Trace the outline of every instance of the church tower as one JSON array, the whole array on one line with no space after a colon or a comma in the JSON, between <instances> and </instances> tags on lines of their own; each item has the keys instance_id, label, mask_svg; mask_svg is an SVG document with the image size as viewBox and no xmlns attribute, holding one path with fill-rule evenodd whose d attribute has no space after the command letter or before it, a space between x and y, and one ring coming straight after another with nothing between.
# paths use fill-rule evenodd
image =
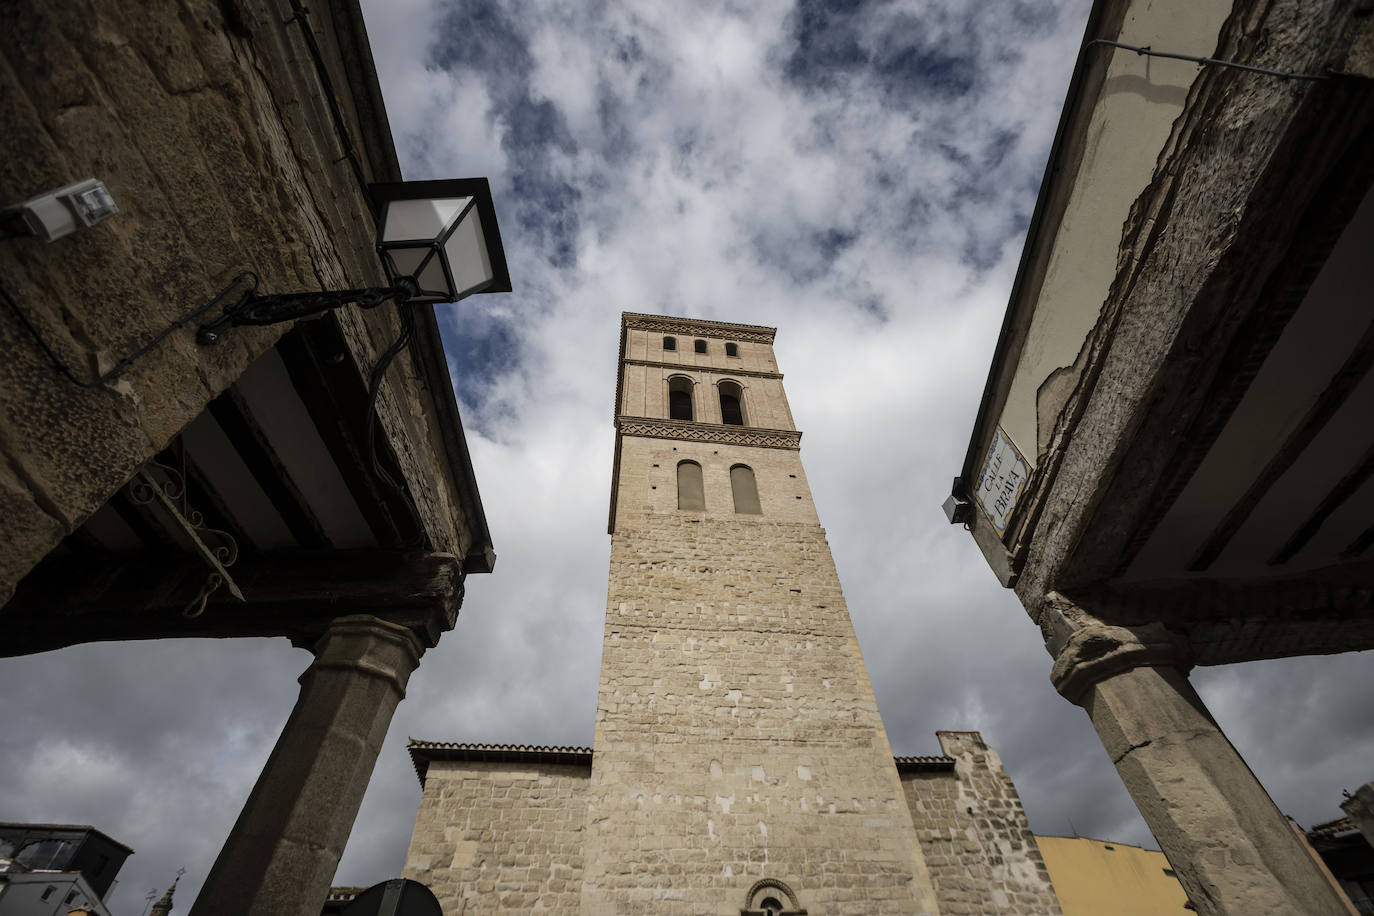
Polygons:
<instances>
[{"instance_id":1,"label":"church tower","mask_svg":"<svg viewBox=\"0 0 1374 916\"><path fill-rule=\"evenodd\" d=\"M893 758L798 453L800 443L773 354L771 328L626 313L622 318L615 415L616 443L610 507L611 559L594 748L409 740L408 749L423 791L403 873L434 891L446 916L750 916L971 913L1049 916L1061 912L1016 790L997 756L977 732L937 732L942 755Z\"/></svg>"},{"instance_id":2,"label":"church tower","mask_svg":"<svg viewBox=\"0 0 1374 916\"><path fill-rule=\"evenodd\" d=\"M583 914L865 913L934 913L936 896L800 459L799 440L774 356L772 328L626 313L622 318L615 423L617 435L610 507L611 558L600 690L583 837L581 904Z\"/></svg>"}]
</instances>

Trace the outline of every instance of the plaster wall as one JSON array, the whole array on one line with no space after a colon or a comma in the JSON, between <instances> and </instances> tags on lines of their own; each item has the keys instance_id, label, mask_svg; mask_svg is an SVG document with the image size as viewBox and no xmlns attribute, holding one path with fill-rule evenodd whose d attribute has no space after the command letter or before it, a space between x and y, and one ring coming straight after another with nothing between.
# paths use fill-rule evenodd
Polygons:
<instances>
[{"instance_id":1,"label":"plaster wall","mask_svg":"<svg viewBox=\"0 0 1374 916\"><path fill-rule=\"evenodd\" d=\"M1140 56L1130 51L1095 45L1087 54L1112 56L1103 89L1091 112L1083 155L1075 175L1059 175L1055 180L1072 182L1072 190L1052 242L1048 265L1039 290L1031 294L1035 307L998 421L1033 467L1046 444L1038 429L1042 416L1050 423L1082 370L1074 366L1089 331L1093 328L1116 272L1117 253L1129 209L1148 182L1198 69L1193 63ZM1220 27L1232 7L1226 0L1203 0L1187 4L1131 2L1116 41L1202 57L1214 53Z\"/></svg>"},{"instance_id":2,"label":"plaster wall","mask_svg":"<svg viewBox=\"0 0 1374 916\"><path fill-rule=\"evenodd\" d=\"M1035 840L1051 876L1065 916L1096 916L1105 912L1123 916L1152 916L1191 913L1186 892L1175 876L1166 857L1159 851L1083 837L1046 837L1037 836Z\"/></svg>"}]
</instances>

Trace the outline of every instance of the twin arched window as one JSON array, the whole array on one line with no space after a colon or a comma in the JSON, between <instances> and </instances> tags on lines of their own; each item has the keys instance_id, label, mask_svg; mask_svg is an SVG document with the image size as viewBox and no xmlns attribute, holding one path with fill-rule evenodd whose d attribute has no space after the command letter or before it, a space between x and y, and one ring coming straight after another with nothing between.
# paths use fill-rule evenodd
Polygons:
<instances>
[{"instance_id":1,"label":"twin arched window","mask_svg":"<svg viewBox=\"0 0 1374 916\"><path fill-rule=\"evenodd\" d=\"M705 511L703 472L699 463L685 459L677 464L677 509L682 510ZM754 472L749 466L737 464L729 468L734 510L736 514L762 514Z\"/></svg>"},{"instance_id":2,"label":"twin arched window","mask_svg":"<svg viewBox=\"0 0 1374 916\"><path fill-rule=\"evenodd\" d=\"M694 421L694 382L685 376L673 376L668 381L668 411L670 420ZM726 425L746 425L744 406L743 389L738 383L727 380L717 384L720 407L721 422Z\"/></svg>"}]
</instances>

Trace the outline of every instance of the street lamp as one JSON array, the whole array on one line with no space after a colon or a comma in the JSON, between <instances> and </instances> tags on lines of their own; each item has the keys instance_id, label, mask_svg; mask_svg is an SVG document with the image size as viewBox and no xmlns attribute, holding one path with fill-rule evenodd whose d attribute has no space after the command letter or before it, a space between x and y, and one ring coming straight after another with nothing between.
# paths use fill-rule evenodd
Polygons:
<instances>
[{"instance_id":1,"label":"street lamp","mask_svg":"<svg viewBox=\"0 0 1374 916\"><path fill-rule=\"evenodd\" d=\"M377 224L376 247L391 286L344 290L263 295L252 289L235 302L225 306L221 317L198 328L197 341L205 346L217 343L229 328L244 325L269 325L312 315L353 303L370 310L392 299L399 304L455 302L478 293L512 291L488 181L484 178L370 184Z\"/></svg>"}]
</instances>

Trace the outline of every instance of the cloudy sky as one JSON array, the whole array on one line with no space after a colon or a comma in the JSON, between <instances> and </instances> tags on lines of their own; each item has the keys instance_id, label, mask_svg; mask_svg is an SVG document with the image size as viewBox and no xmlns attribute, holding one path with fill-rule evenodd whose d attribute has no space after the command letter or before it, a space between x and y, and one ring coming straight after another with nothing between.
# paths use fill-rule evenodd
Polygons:
<instances>
[{"instance_id":1,"label":"cloudy sky","mask_svg":"<svg viewBox=\"0 0 1374 916\"><path fill-rule=\"evenodd\" d=\"M611 418L620 311L654 312L777 326L776 351L804 444L803 455L895 754L936 754L935 729L979 729L1006 761L1037 833L1088 835L1153 846L1085 716L1050 688L1048 655L1013 595L999 588L968 536L945 524L939 507L960 464L1084 23L1087 0L870 2L570 3L541 0L491 4L380 0L363 4L406 178L490 177L516 292L476 298L441 314L450 365L499 559L495 575L471 578L459 627L425 658L397 715L335 883L368 885L399 873L420 793L403 746L408 735L436 740L590 745L593 728L609 548L605 527L613 437ZM8 726L0 740L0 819L92 823L135 849L113 901L117 916L143 912L145 893L186 867L178 912L191 902L288 714L309 655L280 641L169 642L140 645L93 645L4 662L0 674ZM1374 777L1374 669L1367 654L1200 670L1193 680L1219 720L1281 807L1306 825L1337 817L1341 792Z\"/></svg>"}]
</instances>

